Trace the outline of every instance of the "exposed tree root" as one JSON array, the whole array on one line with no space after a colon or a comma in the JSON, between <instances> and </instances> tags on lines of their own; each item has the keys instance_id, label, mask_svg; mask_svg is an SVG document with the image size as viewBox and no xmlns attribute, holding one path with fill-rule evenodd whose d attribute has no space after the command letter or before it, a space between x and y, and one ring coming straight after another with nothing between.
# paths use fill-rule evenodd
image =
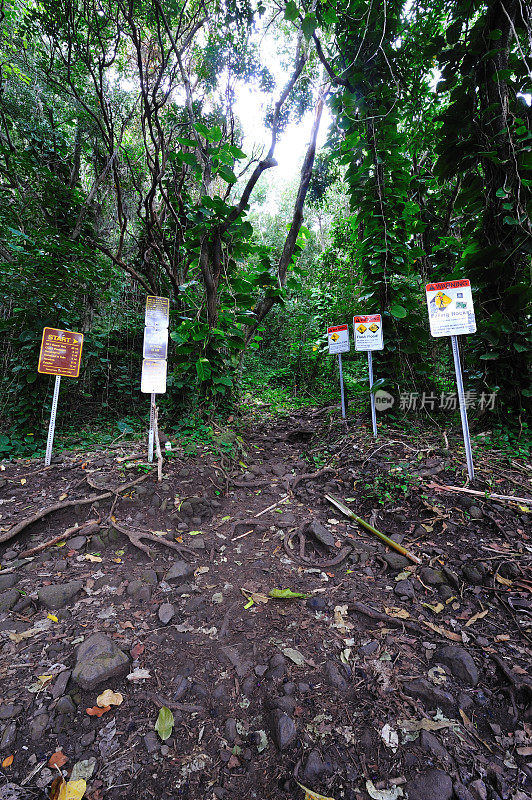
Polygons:
<instances>
[{"instance_id":1,"label":"exposed tree root","mask_svg":"<svg viewBox=\"0 0 532 800\"><path fill-rule=\"evenodd\" d=\"M99 528L101 520L91 519L80 525L70 527L61 534L35 547L22 552L17 556L19 559L31 557L53 545L68 538L74 534L78 534L85 535L91 531Z\"/></svg>"},{"instance_id":2,"label":"exposed tree root","mask_svg":"<svg viewBox=\"0 0 532 800\"><path fill-rule=\"evenodd\" d=\"M42 509L13 526L7 531L0 534L0 543L10 540L27 527L55 511L80 505L84 505L104 500L112 496L124 491L146 479L149 475L144 475L135 480L119 486L115 489L111 489L102 494L78 499L62 501L46 507Z\"/></svg>"},{"instance_id":3,"label":"exposed tree root","mask_svg":"<svg viewBox=\"0 0 532 800\"><path fill-rule=\"evenodd\" d=\"M177 551L183 558L185 554L195 555L195 551L184 546L178 544L163 537L160 537L153 534L142 531L137 531L124 527L112 519L109 524L128 538L131 544L145 553L148 557L152 558L151 553L147 545L143 544L141 540L145 539L152 542L163 545Z\"/></svg>"},{"instance_id":4,"label":"exposed tree root","mask_svg":"<svg viewBox=\"0 0 532 800\"><path fill-rule=\"evenodd\" d=\"M312 565L322 569L335 566L342 562L351 553L352 549L350 546L343 547L338 554L331 559L323 560L319 558L312 557L305 555L305 535L302 529L299 530L285 536L283 543L285 551L292 560L307 565ZM299 539L299 553L289 547L296 535Z\"/></svg>"},{"instance_id":5,"label":"exposed tree root","mask_svg":"<svg viewBox=\"0 0 532 800\"><path fill-rule=\"evenodd\" d=\"M293 492L300 482L304 480L313 480L318 478L324 475L333 473L337 472L331 467L326 467L314 473L306 473L296 477L291 486L291 491Z\"/></svg>"}]
</instances>

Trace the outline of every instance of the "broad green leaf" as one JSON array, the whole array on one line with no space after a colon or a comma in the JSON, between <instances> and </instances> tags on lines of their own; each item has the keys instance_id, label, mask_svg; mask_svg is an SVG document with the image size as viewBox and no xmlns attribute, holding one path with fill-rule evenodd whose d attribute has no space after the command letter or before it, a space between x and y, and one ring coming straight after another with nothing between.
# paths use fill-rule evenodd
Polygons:
<instances>
[{"instance_id":1,"label":"broad green leaf","mask_svg":"<svg viewBox=\"0 0 532 800\"><path fill-rule=\"evenodd\" d=\"M390 313L395 317L400 319L406 317L408 312L406 310L403 306L397 304L390 307Z\"/></svg>"},{"instance_id":2,"label":"broad green leaf","mask_svg":"<svg viewBox=\"0 0 532 800\"><path fill-rule=\"evenodd\" d=\"M315 13L310 13L305 16L302 23L302 30L306 38L309 39L311 38L317 26L317 19Z\"/></svg>"},{"instance_id":3,"label":"broad green leaf","mask_svg":"<svg viewBox=\"0 0 532 800\"><path fill-rule=\"evenodd\" d=\"M289 21L293 21L297 19L298 15L298 8L296 4L293 0L289 0L286 5L285 10L285 19Z\"/></svg>"},{"instance_id":4,"label":"broad green leaf","mask_svg":"<svg viewBox=\"0 0 532 800\"><path fill-rule=\"evenodd\" d=\"M174 725L174 717L172 711L164 705L160 710L157 720L155 724L155 729L163 741L167 740L171 736Z\"/></svg>"}]
</instances>

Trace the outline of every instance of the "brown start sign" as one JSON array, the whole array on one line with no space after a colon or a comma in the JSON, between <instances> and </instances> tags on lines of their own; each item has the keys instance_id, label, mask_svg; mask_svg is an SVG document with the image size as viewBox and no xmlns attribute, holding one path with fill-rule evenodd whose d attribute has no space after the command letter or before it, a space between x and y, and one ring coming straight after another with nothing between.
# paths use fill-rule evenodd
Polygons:
<instances>
[{"instance_id":1,"label":"brown start sign","mask_svg":"<svg viewBox=\"0 0 532 800\"><path fill-rule=\"evenodd\" d=\"M83 334L64 330L49 328L44 328L38 364L38 373L77 378L79 375L82 349L83 345Z\"/></svg>"}]
</instances>

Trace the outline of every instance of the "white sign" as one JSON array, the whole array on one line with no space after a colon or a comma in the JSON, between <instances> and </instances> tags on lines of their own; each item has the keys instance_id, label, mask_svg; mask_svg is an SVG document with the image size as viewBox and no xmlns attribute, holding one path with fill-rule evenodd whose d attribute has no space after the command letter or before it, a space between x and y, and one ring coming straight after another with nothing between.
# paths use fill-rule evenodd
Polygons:
<instances>
[{"instance_id":1,"label":"white sign","mask_svg":"<svg viewBox=\"0 0 532 800\"><path fill-rule=\"evenodd\" d=\"M150 394L154 393L158 394L162 394L166 392L167 363L166 360L154 360L144 359L142 365L141 388L141 392Z\"/></svg>"},{"instance_id":2,"label":"white sign","mask_svg":"<svg viewBox=\"0 0 532 800\"><path fill-rule=\"evenodd\" d=\"M471 288L469 280L461 280L427 284L426 290L431 336L437 337L475 333L476 327Z\"/></svg>"},{"instance_id":3,"label":"white sign","mask_svg":"<svg viewBox=\"0 0 532 800\"><path fill-rule=\"evenodd\" d=\"M355 340L355 350L360 351L383 350L383 333L382 318L380 314L374 315L367 315L355 316L353 319L353 324Z\"/></svg>"},{"instance_id":4,"label":"white sign","mask_svg":"<svg viewBox=\"0 0 532 800\"><path fill-rule=\"evenodd\" d=\"M335 326L327 328L329 354L340 354L345 352L349 352L350 348L348 324Z\"/></svg>"}]
</instances>

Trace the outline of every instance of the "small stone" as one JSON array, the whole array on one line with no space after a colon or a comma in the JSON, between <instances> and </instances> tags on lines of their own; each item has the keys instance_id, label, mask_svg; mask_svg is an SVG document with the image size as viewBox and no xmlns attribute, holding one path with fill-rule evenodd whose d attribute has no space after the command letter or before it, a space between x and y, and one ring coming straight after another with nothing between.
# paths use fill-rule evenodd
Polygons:
<instances>
[{"instance_id":1,"label":"small stone","mask_svg":"<svg viewBox=\"0 0 532 800\"><path fill-rule=\"evenodd\" d=\"M296 727L294 721L285 713L278 709L270 713L270 723L272 739L280 751L286 750L295 742L297 735Z\"/></svg>"},{"instance_id":2,"label":"small stone","mask_svg":"<svg viewBox=\"0 0 532 800\"><path fill-rule=\"evenodd\" d=\"M229 744L234 744L236 740L238 733L237 735L236 719L232 718L226 719L225 728L225 737Z\"/></svg>"},{"instance_id":3,"label":"small stone","mask_svg":"<svg viewBox=\"0 0 532 800\"><path fill-rule=\"evenodd\" d=\"M180 583L193 576L195 570L194 566L181 560L176 560L172 566L166 574L164 578L166 582L171 584Z\"/></svg>"},{"instance_id":4,"label":"small stone","mask_svg":"<svg viewBox=\"0 0 532 800\"><path fill-rule=\"evenodd\" d=\"M398 553L387 553L382 556L383 560L387 563L390 570L393 571L402 571L405 567L410 565L410 561L405 557Z\"/></svg>"},{"instance_id":5,"label":"small stone","mask_svg":"<svg viewBox=\"0 0 532 800\"><path fill-rule=\"evenodd\" d=\"M328 661L325 666L325 670L327 681L330 685L342 691L346 690L348 687L347 680L343 677L337 664L332 661Z\"/></svg>"},{"instance_id":6,"label":"small stone","mask_svg":"<svg viewBox=\"0 0 532 800\"><path fill-rule=\"evenodd\" d=\"M69 695L66 695L58 699L56 706L56 711L61 714L71 715L75 713L77 709L76 706Z\"/></svg>"},{"instance_id":7,"label":"small stone","mask_svg":"<svg viewBox=\"0 0 532 800\"><path fill-rule=\"evenodd\" d=\"M487 791L486 786L481 779L477 779L469 784L468 788L471 795L473 796L474 800L487 800Z\"/></svg>"},{"instance_id":8,"label":"small stone","mask_svg":"<svg viewBox=\"0 0 532 800\"><path fill-rule=\"evenodd\" d=\"M430 586L438 586L446 583L446 577L442 571L443 570L436 570L429 567L424 567L420 570L419 577L423 584Z\"/></svg>"},{"instance_id":9,"label":"small stone","mask_svg":"<svg viewBox=\"0 0 532 800\"><path fill-rule=\"evenodd\" d=\"M48 714L44 713L40 714L31 721L29 725L28 732L30 737L33 741L37 742L41 740L48 726L49 718Z\"/></svg>"},{"instance_id":10,"label":"small stone","mask_svg":"<svg viewBox=\"0 0 532 800\"><path fill-rule=\"evenodd\" d=\"M304 784L308 786L311 786L315 784L327 770L327 767L322 758L318 750L314 749L310 751L304 766L301 779Z\"/></svg>"},{"instance_id":11,"label":"small stone","mask_svg":"<svg viewBox=\"0 0 532 800\"><path fill-rule=\"evenodd\" d=\"M143 584L138 590L135 595L135 599L140 603L148 603L151 599L151 588L148 584Z\"/></svg>"},{"instance_id":12,"label":"small stone","mask_svg":"<svg viewBox=\"0 0 532 800\"><path fill-rule=\"evenodd\" d=\"M470 565L466 564L462 569L462 576L465 582L474 585L481 585L483 581L484 573L478 566L474 565Z\"/></svg>"},{"instance_id":13,"label":"small stone","mask_svg":"<svg viewBox=\"0 0 532 800\"><path fill-rule=\"evenodd\" d=\"M10 589L5 591L0 594L0 612L10 610L16 604L20 597L19 592L14 589Z\"/></svg>"},{"instance_id":14,"label":"small stone","mask_svg":"<svg viewBox=\"0 0 532 800\"><path fill-rule=\"evenodd\" d=\"M92 730L82 735L80 739L80 743L82 747L89 747L95 741L96 735L96 731Z\"/></svg>"},{"instance_id":15,"label":"small stone","mask_svg":"<svg viewBox=\"0 0 532 800\"><path fill-rule=\"evenodd\" d=\"M407 579L404 579L397 582L394 588L394 593L400 597L408 599L414 599L415 595L414 587L411 581Z\"/></svg>"},{"instance_id":16,"label":"small stone","mask_svg":"<svg viewBox=\"0 0 532 800\"><path fill-rule=\"evenodd\" d=\"M65 694L68 683L71 676L71 670L65 670L58 675L52 686L50 691L53 698L57 699Z\"/></svg>"},{"instance_id":17,"label":"small stone","mask_svg":"<svg viewBox=\"0 0 532 800\"><path fill-rule=\"evenodd\" d=\"M139 580L133 580L135 581L130 581L127 587L127 594L130 596L135 596L143 586L142 582Z\"/></svg>"},{"instance_id":18,"label":"small stone","mask_svg":"<svg viewBox=\"0 0 532 800\"><path fill-rule=\"evenodd\" d=\"M149 754L152 755L159 750L159 741L157 735L154 731L149 731L143 738L144 744Z\"/></svg>"},{"instance_id":19,"label":"small stone","mask_svg":"<svg viewBox=\"0 0 532 800\"><path fill-rule=\"evenodd\" d=\"M479 677L479 673L473 658L465 648L451 645L442 648L437 651L434 656L434 660L448 667L453 675L461 680L467 685L472 687L477 685Z\"/></svg>"},{"instance_id":20,"label":"small stone","mask_svg":"<svg viewBox=\"0 0 532 800\"><path fill-rule=\"evenodd\" d=\"M12 720L5 728L3 732L2 736L0 740L0 750L4 750L11 747L14 743L16 738L16 723Z\"/></svg>"},{"instance_id":21,"label":"small stone","mask_svg":"<svg viewBox=\"0 0 532 800\"><path fill-rule=\"evenodd\" d=\"M82 591L83 585L83 581L73 581L63 584L57 584L43 587L38 590L38 598L40 603L50 610L56 610L62 608L78 594Z\"/></svg>"},{"instance_id":22,"label":"small stone","mask_svg":"<svg viewBox=\"0 0 532 800\"><path fill-rule=\"evenodd\" d=\"M476 800L466 786L459 782L455 782L453 785L454 793L457 800Z\"/></svg>"},{"instance_id":23,"label":"small stone","mask_svg":"<svg viewBox=\"0 0 532 800\"><path fill-rule=\"evenodd\" d=\"M129 660L127 656L109 637L102 633L96 633L80 645L77 652L77 661L72 674L73 679L85 690L91 690L103 682L125 675L129 668Z\"/></svg>"},{"instance_id":24,"label":"small stone","mask_svg":"<svg viewBox=\"0 0 532 800\"><path fill-rule=\"evenodd\" d=\"M426 679L417 679L403 685L403 690L407 695L420 700L428 710L440 708L444 713L453 713L455 709L455 702L453 696L449 693L431 684Z\"/></svg>"},{"instance_id":25,"label":"small stone","mask_svg":"<svg viewBox=\"0 0 532 800\"><path fill-rule=\"evenodd\" d=\"M469 513L472 519L479 520L483 518L483 513L481 509L477 506L471 506L469 509Z\"/></svg>"},{"instance_id":26,"label":"small stone","mask_svg":"<svg viewBox=\"0 0 532 800\"><path fill-rule=\"evenodd\" d=\"M325 598L319 596L317 597L312 597L308 599L306 604L308 608L312 609L314 611L323 611L327 609L327 604Z\"/></svg>"},{"instance_id":27,"label":"small stone","mask_svg":"<svg viewBox=\"0 0 532 800\"><path fill-rule=\"evenodd\" d=\"M306 527L304 532L313 536L315 539L326 547L333 548L336 540L334 535L322 524L317 520L312 520Z\"/></svg>"},{"instance_id":28,"label":"small stone","mask_svg":"<svg viewBox=\"0 0 532 800\"><path fill-rule=\"evenodd\" d=\"M16 583L20 580L20 576L15 573L1 574L0 572L0 591L13 588Z\"/></svg>"},{"instance_id":29,"label":"small stone","mask_svg":"<svg viewBox=\"0 0 532 800\"><path fill-rule=\"evenodd\" d=\"M453 793L453 784L451 779L444 771L437 769L431 769L426 772L417 774L413 779L408 781L407 790L409 800L443 800L451 800Z\"/></svg>"},{"instance_id":30,"label":"small stone","mask_svg":"<svg viewBox=\"0 0 532 800\"><path fill-rule=\"evenodd\" d=\"M71 538L68 542L68 548L75 550L81 550L85 545L88 539L84 536L78 536Z\"/></svg>"},{"instance_id":31,"label":"small stone","mask_svg":"<svg viewBox=\"0 0 532 800\"><path fill-rule=\"evenodd\" d=\"M156 586L158 582L158 577L156 572L152 569L146 569L141 575L141 580L145 583L151 586Z\"/></svg>"},{"instance_id":32,"label":"small stone","mask_svg":"<svg viewBox=\"0 0 532 800\"><path fill-rule=\"evenodd\" d=\"M103 540L100 536L93 536L90 541L90 548L91 552L101 552L105 548L105 544ZM109 538L113 538L111 534L109 534Z\"/></svg>"},{"instance_id":33,"label":"small stone","mask_svg":"<svg viewBox=\"0 0 532 800\"><path fill-rule=\"evenodd\" d=\"M172 603L163 603L158 610L158 615L159 619L163 625L167 625L175 615L175 609Z\"/></svg>"},{"instance_id":34,"label":"small stone","mask_svg":"<svg viewBox=\"0 0 532 800\"><path fill-rule=\"evenodd\" d=\"M23 706L20 704L7 703L0 706L0 720L6 720L11 719L19 715L23 709Z\"/></svg>"},{"instance_id":35,"label":"small stone","mask_svg":"<svg viewBox=\"0 0 532 800\"><path fill-rule=\"evenodd\" d=\"M448 767L452 765L452 759L446 748L442 745L437 737L432 733L428 731L422 730L419 737L419 744L422 749L443 763Z\"/></svg>"},{"instance_id":36,"label":"small stone","mask_svg":"<svg viewBox=\"0 0 532 800\"><path fill-rule=\"evenodd\" d=\"M295 694L296 690L296 685L292 682L288 682L283 685L282 689L285 695L291 696Z\"/></svg>"},{"instance_id":37,"label":"small stone","mask_svg":"<svg viewBox=\"0 0 532 800\"><path fill-rule=\"evenodd\" d=\"M377 640L373 640L358 648L358 654L364 657L369 656L375 653L379 649L379 644Z\"/></svg>"}]
</instances>

